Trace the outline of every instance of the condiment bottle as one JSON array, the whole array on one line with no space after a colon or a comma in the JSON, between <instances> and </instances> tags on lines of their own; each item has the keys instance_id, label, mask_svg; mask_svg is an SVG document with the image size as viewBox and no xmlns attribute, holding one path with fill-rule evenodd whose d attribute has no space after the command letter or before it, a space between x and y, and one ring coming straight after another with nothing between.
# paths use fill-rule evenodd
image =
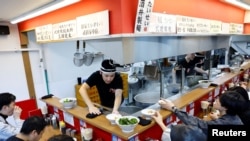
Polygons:
<instances>
[{"instance_id":1,"label":"condiment bottle","mask_svg":"<svg viewBox=\"0 0 250 141\"><path fill-rule=\"evenodd\" d=\"M66 134L66 126L64 121L60 121L59 124L60 130L62 134Z\"/></svg>"},{"instance_id":2,"label":"condiment bottle","mask_svg":"<svg viewBox=\"0 0 250 141\"><path fill-rule=\"evenodd\" d=\"M58 129L57 119L55 115L53 115L51 120L53 128L56 129Z\"/></svg>"}]
</instances>

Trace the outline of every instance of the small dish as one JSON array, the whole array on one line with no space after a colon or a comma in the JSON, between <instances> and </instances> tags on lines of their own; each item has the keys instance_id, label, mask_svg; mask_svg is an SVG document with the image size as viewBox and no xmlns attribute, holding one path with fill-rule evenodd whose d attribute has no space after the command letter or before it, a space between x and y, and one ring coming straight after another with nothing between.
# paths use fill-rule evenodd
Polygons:
<instances>
[{"instance_id":1,"label":"small dish","mask_svg":"<svg viewBox=\"0 0 250 141\"><path fill-rule=\"evenodd\" d=\"M211 80L200 80L198 81L201 87L204 88L208 88L212 82Z\"/></svg>"},{"instance_id":2,"label":"small dish","mask_svg":"<svg viewBox=\"0 0 250 141\"><path fill-rule=\"evenodd\" d=\"M60 102L62 104L63 108L68 109L74 108L76 105L76 98L72 97L69 97L65 98L60 99L59 103Z\"/></svg>"},{"instance_id":3,"label":"small dish","mask_svg":"<svg viewBox=\"0 0 250 141\"><path fill-rule=\"evenodd\" d=\"M111 114L113 113L106 115L106 117L110 122L113 126L114 125L117 123L114 121L122 116L119 114Z\"/></svg>"},{"instance_id":4,"label":"small dish","mask_svg":"<svg viewBox=\"0 0 250 141\"><path fill-rule=\"evenodd\" d=\"M147 120L150 120L155 113L156 111L153 109L143 109L141 112L145 117Z\"/></svg>"}]
</instances>

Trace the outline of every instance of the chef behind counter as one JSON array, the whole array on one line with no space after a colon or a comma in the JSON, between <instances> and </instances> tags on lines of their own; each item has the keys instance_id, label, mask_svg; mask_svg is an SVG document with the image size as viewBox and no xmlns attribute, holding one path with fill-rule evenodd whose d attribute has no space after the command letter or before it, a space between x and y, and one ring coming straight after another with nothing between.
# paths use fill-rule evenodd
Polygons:
<instances>
[{"instance_id":1,"label":"chef behind counter","mask_svg":"<svg viewBox=\"0 0 250 141\"><path fill-rule=\"evenodd\" d=\"M98 115L102 112L93 104L88 95L87 90L94 86L96 86L98 91L99 97L100 95L101 105L102 105L106 107L113 108L112 114L113 113L119 113L118 110L123 100L122 89L123 89L123 85L121 76L116 71L116 65L113 60L109 59L105 60L103 60L100 70L99 70L95 72L82 84L80 90L79 88L79 92L87 105L89 109L89 113Z\"/></svg>"},{"instance_id":2,"label":"chef behind counter","mask_svg":"<svg viewBox=\"0 0 250 141\"><path fill-rule=\"evenodd\" d=\"M180 59L174 67L172 71L173 83L181 83L182 69L184 69L184 75L186 79L187 86L189 86L190 87L195 85L198 84L198 80L204 79L203 76L204 73L206 79L207 77L208 79L208 71L203 70L204 60L204 52L200 52L202 53L195 53L187 54L184 58Z\"/></svg>"}]
</instances>

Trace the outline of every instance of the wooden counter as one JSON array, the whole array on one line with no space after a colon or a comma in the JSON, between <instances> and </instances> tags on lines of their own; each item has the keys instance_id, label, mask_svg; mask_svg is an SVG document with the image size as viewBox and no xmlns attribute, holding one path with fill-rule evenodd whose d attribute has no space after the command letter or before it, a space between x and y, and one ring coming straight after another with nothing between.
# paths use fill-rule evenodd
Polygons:
<instances>
[{"instance_id":1,"label":"wooden counter","mask_svg":"<svg viewBox=\"0 0 250 141\"><path fill-rule=\"evenodd\" d=\"M116 125L111 125L109 121L106 119L105 115L101 115L93 119L86 118L87 112L88 114L88 109L83 107L77 106L72 109L66 109L68 110L63 109L61 104L59 103L59 99L55 97L48 99L42 101L46 102L48 106L49 105L53 107L57 108L62 111L66 112L70 114L76 118L85 122L93 127L100 129L110 135L111 137L116 136L123 140L130 140L135 139L144 140L148 137L159 139L162 132L160 128L153 120L149 126L144 126L138 125L132 133L123 133L120 128ZM201 112L200 104L200 100L205 99L212 99L216 96L225 88L227 83L234 81L239 81L242 77L243 73L249 73L250 63L248 62L242 67L242 71L238 73L226 73L222 76L214 80L213 83L215 83L219 86L215 87L211 86L208 88L197 88L185 94L183 94L178 98L173 101L178 108L182 108L189 107L185 109L193 108L194 110L192 114L197 115L197 113ZM166 119L173 116L171 112L160 108L160 112L164 119ZM175 119L165 120L165 123L167 124ZM153 129L155 133L151 133ZM158 135L152 135L157 134ZM102 136L104 135L99 135Z\"/></svg>"}]
</instances>

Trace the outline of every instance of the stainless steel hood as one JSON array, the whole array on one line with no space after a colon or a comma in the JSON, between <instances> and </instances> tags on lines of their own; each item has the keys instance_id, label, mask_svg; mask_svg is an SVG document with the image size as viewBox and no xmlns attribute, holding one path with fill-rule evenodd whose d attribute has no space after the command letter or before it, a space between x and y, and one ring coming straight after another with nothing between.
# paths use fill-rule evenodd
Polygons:
<instances>
[{"instance_id":1,"label":"stainless steel hood","mask_svg":"<svg viewBox=\"0 0 250 141\"><path fill-rule=\"evenodd\" d=\"M231 37L231 39L230 46L235 49L235 50L241 54L248 54L249 56L250 52L250 35L235 35Z\"/></svg>"},{"instance_id":2,"label":"stainless steel hood","mask_svg":"<svg viewBox=\"0 0 250 141\"><path fill-rule=\"evenodd\" d=\"M145 61L152 60L180 55L191 53L216 49L223 48L228 48L229 46L230 35L206 36L200 35L202 36L195 36L130 36L114 37L102 39L90 40L86 41L86 45L88 45L98 50L104 54L104 55L113 59L118 63L123 64L128 64L132 63Z\"/></svg>"}]
</instances>

